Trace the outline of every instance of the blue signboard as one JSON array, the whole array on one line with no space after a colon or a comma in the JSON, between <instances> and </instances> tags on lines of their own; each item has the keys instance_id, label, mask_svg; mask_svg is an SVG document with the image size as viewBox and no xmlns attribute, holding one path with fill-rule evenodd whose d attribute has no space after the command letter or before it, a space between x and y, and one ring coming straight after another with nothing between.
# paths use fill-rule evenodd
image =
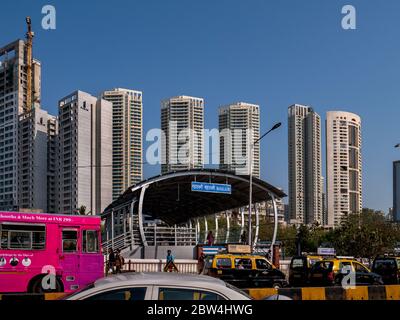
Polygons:
<instances>
[{"instance_id":1,"label":"blue signboard","mask_svg":"<svg viewBox=\"0 0 400 320\"><path fill-rule=\"evenodd\" d=\"M191 189L192 191L201 192L218 193L231 194L231 185L229 184L222 184L210 183L198 182L192 181L191 185Z\"/></svg>"},{"instance_id":2,"label":"blue signboard","mask_svg":"<svg viewBox=\"0 0 400 320\"><path fill-rule=\"evenodd\" d=\"M203 246L202 249L204 254L207 255L215 255L222 252L226 251L226 248L223 246Z\"/></svg>"}]
</instances>

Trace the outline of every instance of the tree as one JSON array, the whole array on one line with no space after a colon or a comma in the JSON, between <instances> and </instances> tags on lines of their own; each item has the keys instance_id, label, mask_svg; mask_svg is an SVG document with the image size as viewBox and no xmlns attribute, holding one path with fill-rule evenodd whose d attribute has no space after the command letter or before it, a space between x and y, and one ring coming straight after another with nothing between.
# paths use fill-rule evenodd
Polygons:
<instances>
[{"instance_id":1,"label":"tree","mask_svg":"<svg viewBox=\"0 0 400 320\"><path fill-rule=\"evenodd\" d=\"M332 231L331 238L338 254L343 255L347 255L371 258L375 256L392 250L397 241L398 233L397 227L386 220L382 212L378 212L370 209L364 208L361 214L351 214L344 220L342 222L341 226Z\"/></svg>"}]
</instances>

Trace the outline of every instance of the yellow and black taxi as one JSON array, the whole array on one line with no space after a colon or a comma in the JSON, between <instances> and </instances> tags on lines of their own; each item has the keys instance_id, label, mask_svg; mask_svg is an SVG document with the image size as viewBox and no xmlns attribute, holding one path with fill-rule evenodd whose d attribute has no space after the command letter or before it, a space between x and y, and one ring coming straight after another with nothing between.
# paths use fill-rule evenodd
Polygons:
<instances>
[{"instance_id":1,"label":"yellow and black taxi","mask_svg":"<svg viewBox=\"0 0 400 320\"><path fill-rule=\"evenodd\" d=\"M313 286L330 286L341 285L343 278L351 272L354 274L355 285L383 285L382 276L372 272L365 266L361 263L350 257L341 258L340 256L335 258L325 259L315 263L310 272L310 284Z\"/></svg>"},{"instance_id":2,"label":"yellow and black taxi","mask_svg":"<svg viewBox=\"0 0 400 320\"><path fill-rule=\"evenodd\" d=\"M226 253L207 257L203 273L210 276L218 278L239 288L266 288L271 287L278 288L287 286L287 282L284 273L270 263L265 257L256 255L231 253Z\"/></svg>"},{"instance_id":3,"label":"yellow and black taxi","mask_svg":"<svg viewBox=\"0 0 400 320\"><path fill-rule=\"evenodd\" d=\"M310 281L310 272L315 263L319 261L323 260L323 257L319 255L315 255L303 254L305 255L296 256L292 257L289 268L289 285L293 287L299 287L308 286Z\"/></svg>"}]
</instances>

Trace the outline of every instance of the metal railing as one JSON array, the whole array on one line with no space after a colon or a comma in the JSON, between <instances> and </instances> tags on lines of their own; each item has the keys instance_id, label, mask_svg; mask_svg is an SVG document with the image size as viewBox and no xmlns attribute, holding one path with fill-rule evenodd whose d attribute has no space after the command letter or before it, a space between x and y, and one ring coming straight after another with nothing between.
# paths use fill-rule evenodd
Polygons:
<instances>
[{"instance_id":1,"label":"metal railing","mask_svg":"<svg viewBox=\"0 0 400 320\"><path fill-rule=\"evenodd\" d=\"M228 230L224 228L220 228L217 233L214 229L209 229L208 231L212 230L214 237L214 244L236 243L240 243L241 237L241 232L240 228L233 228L228 231ZM207 242L207 235L203 230L198 236L198 243L201 244L206 244Z\"/></svg>"},{"instance_id":2,"label":"metal railing","mask_svg":"<svg viewBox=\"0 0 400 320\"><path fill-rule=\"evenodd\" d=\"M126 232L115 237L102 243L103 252L106 254L109 248L122 250L130 246L131 244L131 234L130 232Z\"/></svg>"},{"instance_id":3,"label":"metal railing","mask_svg":"<svg viewBox=\"0 0 400 320\"><path fill-rule=\"evenodd\" d=\"M144 232L148 245L173 246L193 246L197 244L196 239L196 232L195 228L179 227L178 226L172 227L167 227L151 226L144 228Z\"/></svg>"},{"instance_id":4,"label":"metal railing","mask_svg":"<svg viewBox=\"0 0 400 320\"><path fill-rule=\"evenodd\" d=\"M148 245L153 246L194 246L197 244L196 237L196 232L195 228L179 227L178 226L170 227L149 226L144 228L144 234ZM122 250L132 245L143 245L138 230L134 230L133 235L133 242L132 239L132 233L129 231L119 235L102 243L103 250L106 254L109 248L118 249Z\"/></svg>"},{"instance_id":5,"label":"metal railing","mask_svg":"<svg viewBox=\"0 0 400 320\"><path fill-rule=\"evenodd\" d=\"M130 259L125 261L123 268L123 272L162 272L166 264L166 259ZM183 273L188 273L195 274L199 272L197 268L198 264L197 260L175 259L174 263L178 269L178 272Z\"/></svg>"}]
</instances>

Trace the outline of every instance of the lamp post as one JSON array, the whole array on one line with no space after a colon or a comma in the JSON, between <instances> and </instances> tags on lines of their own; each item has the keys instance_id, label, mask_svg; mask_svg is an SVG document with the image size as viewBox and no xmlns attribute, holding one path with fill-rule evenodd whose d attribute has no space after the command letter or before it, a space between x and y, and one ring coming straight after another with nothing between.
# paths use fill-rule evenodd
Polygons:
<instances>
[{"instance_id":1,"label":"lamp post","mask_svg":"<svg viewBox=\"0 0 400 320\"><path fill-rule=\"evenodd\" d=\"M250 182L249 191L249 214L248 233L248 243L250 246L251 253L252 251L253 253L252 235L252 182L253 160L253 154L255 145L268 134L272 131L280 127L281 123L280 122L275 124L272 128L265 133L259 138L257 140L250 144L250 148L249 161L250 161L249 168L249 184Z\"/></svg>"}]
</instances>

